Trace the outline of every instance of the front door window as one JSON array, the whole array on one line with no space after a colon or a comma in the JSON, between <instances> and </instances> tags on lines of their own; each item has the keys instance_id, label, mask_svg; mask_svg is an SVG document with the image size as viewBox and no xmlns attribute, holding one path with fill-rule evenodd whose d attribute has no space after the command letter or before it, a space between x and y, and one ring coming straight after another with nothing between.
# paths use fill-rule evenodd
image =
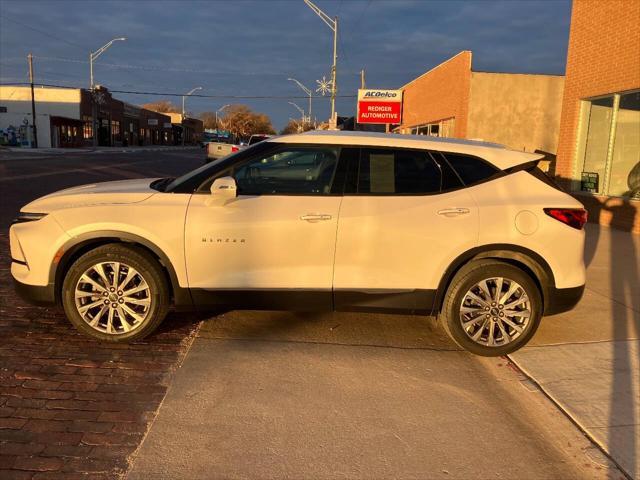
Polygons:
<instances>
[{"instance_id":1,"label":"front door window","mask_svg":"<svg viewBox=\"0 0 640 480\"><path fill-rule=\"evenodd\" d=\"M233 176L236 181L239 195L325 195L331 193L331 186L337 164L338 151L336 147L323 147L298 147L286 149L253 159L235 169Z\"/></svg>"}]
</instances>

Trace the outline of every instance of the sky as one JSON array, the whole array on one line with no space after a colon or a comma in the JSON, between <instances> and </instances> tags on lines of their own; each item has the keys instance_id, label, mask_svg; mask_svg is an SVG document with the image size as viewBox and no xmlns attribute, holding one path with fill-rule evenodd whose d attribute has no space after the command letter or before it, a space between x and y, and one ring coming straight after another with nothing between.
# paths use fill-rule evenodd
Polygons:
<instances>
[{"instance_id":1,"label":"sky","mask_svg":"<svg viewBox=\"0 0 640 480\"><path fill-rule=\"evenodd\" d=\"M34 54L35 82L87 88L89 81L88 55L115 37L127 37L126 42L116 42L94 64L95 82L112 90L180 94L199 86L203 88L195 93L217 98L187 98L187 112L214 111L228 103L243 103L270 116L277 130L301 114L287 102L292 101L307 110L306 94L286 78L294 77L314 91L320 78L330 76L333 37L330 28L300 0L121 1L16 1L0 0L0 83L28 82L27 53ZM338 90L337 111L342 116L354 115L361 68L365 70L367 88L398 88L464 49L473 51L473 69L477 71L564 74L571 12L571 0L506 1L478 0L415 1L395 0L316 0L316 4L330 16L339 17ZM116 98L136 104L167 98L180 105L181 97L113 93ZM313 116L323 121L330 115L329 97L313 98ZM224 96L258 96L283 98L234 99Z\"/></svg>"}]
</instances>

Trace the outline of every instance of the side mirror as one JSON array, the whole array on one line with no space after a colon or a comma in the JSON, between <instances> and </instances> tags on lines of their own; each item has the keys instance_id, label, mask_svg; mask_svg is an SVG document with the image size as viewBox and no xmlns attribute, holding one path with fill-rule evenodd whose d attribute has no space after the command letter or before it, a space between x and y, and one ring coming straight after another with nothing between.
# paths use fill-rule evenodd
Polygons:
<instances>
[{"instance_id":1,"label":"side mirror","mask_svg":"<svg viewBox=\"0 0 640 480\"><path fill-rule=\"evenodd\" d=\"M215 179L210 189L211 193L214 197L228 199L235 198L237 195L237 187L236 182L234 178L230 176Z\"/></svg>"}]
</instances>

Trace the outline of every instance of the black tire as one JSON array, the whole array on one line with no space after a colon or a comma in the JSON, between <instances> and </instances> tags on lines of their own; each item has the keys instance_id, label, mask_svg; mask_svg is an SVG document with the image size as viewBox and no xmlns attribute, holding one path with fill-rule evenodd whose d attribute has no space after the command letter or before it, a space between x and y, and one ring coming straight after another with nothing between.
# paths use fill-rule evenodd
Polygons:
<instances>
[{"instance_id":1,"label":"black tire","mask_svg":"<svg viewBox=\"0 0 640 480\"><path fill-rule=\"evenodd\" d=\"M454 277L447 290L439 317L440 323L453 341L463 349L480 356L501 356L514 352L526 344L535 333L539 325L543 310L543 305L540 291L534 280L524 271L513 265L496 260L487 259L476 261L464 266ZM484 345L473 340L463 327L461 319L461 310L466 293L483 280L490 279L500 277L519 283L526 293L530 312L529 319L519 335L508 343L501 345L492 346ZM495 331L493 338L504 338L503 334ZM509 332L514 332L506 324L502 323L503 327ZM490 332L485 331L487 340ZM473 333L484 327L479 326ZM489 323L493 317L487 317ZM494 285L493 293L498 288ZM480 316L470 318L480 318Z\"/></svg>"},{"instance_id":2,"label":"black tire","mask_svg":"<svg viewBox=\"0 0 640 480\"><path fill-rule=\"evenodd\" d=\"M127 343L147 337L159 326L166 316L169 306L169 291L165 275L158 261L142 249L131 246L119 244L108 244L96 248L80 256L69 268L64 278L61 295L63 307L67 317L74 326L81 332L93 338L107 342ZM125 331L117 313L110 313L109 309L105 310L105 314L114 316L110 330L116 332L108 333L100 329L103 321L102 315L95 329L83 317L76 304L76 287L83 274L92 267L102 262L118 262L127 268L132 267L141 277L133 277L135 281L142 278L148 287L144 292L149 300L149 306L139 307L145 311L139 314L143 319L133 327L127 322L130 331ZM93 302L101 299L96 292L96 295L80 301ZM123 312L114 301L115 306L113 308ZM104 281L97 280L104 287ZM103 305L91 310L94 312ZM128 270L123 270L122 276ZM112 273L111 280L116 275Z\"/></svg>"}]
</instances>

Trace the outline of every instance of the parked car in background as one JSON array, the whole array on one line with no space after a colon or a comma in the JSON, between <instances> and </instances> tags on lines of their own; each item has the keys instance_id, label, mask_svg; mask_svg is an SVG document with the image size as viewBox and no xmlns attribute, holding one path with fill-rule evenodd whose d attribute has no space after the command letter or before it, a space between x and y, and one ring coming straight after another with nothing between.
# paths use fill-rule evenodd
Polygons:
<instances>
[{"instance_id":1,"label":"parked car in background","mask_svg":"<svg viewBox=\"0 0 640 480\"><path fill-rule=\"evenodd\" d=\"M436 315L455 343L472 353L489 356L505 355L525 345L534 335L542 316L569 310L581 299L585 282L584 249L586 212L578 201L555 186L536 166L542 155L514 151L491 144L431 137L355 132L315 131L268 139L177 178L127 180L75 187L40 198L22 208L10 230L11 270L18 293L36 303L61 304L69 320L83 333L103 341L126 342L144 338L156 329L172 304L179 309L213 307L248 309L329 310Z\"/></svg>"},{"instance_id":2,"label":"parked car in background","mask_svg":"<svg viewBox=\"0 0 640 480\"><path fill-rule=\"evenodd\" d=\"M236 144L230 143L223 141L211 141L206 145L207 153L207 157L205 163L225 157L240 150L240 146Z\"/></svg>"},{"instance_id":3,"label":"parked car in background","mask_svg":"<svg viewBox=\"0 0 640 480\"><path fill-rule=\"evenodd\" d=\"M272 137L272 135L264 134L253 134L255 135L251 135L247 143L247 146L250 146L265 140Z\"/></svg>"}]
</instances>

